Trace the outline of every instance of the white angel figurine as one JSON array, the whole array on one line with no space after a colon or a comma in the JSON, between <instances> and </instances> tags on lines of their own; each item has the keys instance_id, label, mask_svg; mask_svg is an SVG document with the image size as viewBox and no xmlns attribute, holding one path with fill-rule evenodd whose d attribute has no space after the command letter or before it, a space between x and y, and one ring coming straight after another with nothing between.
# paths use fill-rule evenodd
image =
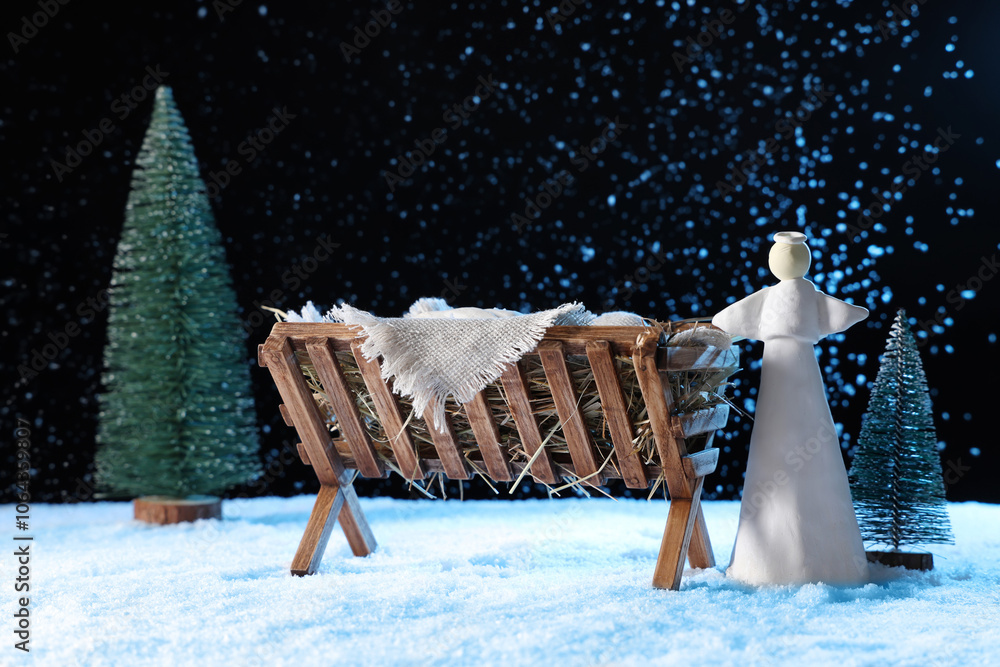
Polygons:
<instances>
[{"instance_id":1,"label":"white angel figurine","mask_svg":"<svg viewBox=\"0 0 1000 667\"><path fill-rule=\"evenodd\" d=\"M848 479L814 348L822 337L845 330L868 316L868 310L823 294L805 277L812 261L804 233L778 232L769 254L769 269L780 281L725 308L713 318L713 324L729 333L764 342L762 370L736 540L727 576L752 585L821 582L832 584L857 584L869 581L866 555L852 503Z\"/></svg>"}]
</instances>

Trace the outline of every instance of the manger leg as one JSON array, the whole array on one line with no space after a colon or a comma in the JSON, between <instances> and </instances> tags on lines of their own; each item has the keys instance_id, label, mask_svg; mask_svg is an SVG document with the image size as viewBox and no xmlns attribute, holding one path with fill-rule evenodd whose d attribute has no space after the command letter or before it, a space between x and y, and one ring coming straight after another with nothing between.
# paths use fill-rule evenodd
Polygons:
<instances>
[{"instance_id":1,"label":"manger leg","mask_svg":"<svg viewBox=\"0 0 1000 667\"><path fill-rule=\"evenodd\" d=\"M708 531L703 512L703 509L699 501L698 505L694 527L688 553L688 557L691 567L696 568L710 568L715 567L716 563Z\"/></svg>"},{"instance_id":2,"label":"manger leg","mask_svg":"<svg viewBox=\"0 0 1000 667\"><path fill-rule=\"evenodd\" d=\"M664 589L679 590L682 575L689 546L700 506L700 496L703 478L698 478L692 493L692 498L671 498L666 525L653 577L653 587Z\"/></svg>"},{"instance_id":3,"label":"manger leg","mask_svg":"<svg viewBox=\"0 0 1000 667\"><path fill-rule=\"evenodd\" d=\"M345 494L339 486L322 485L319 492L304 533L292 562L291 571L293 575L302 576L316 572L323 555L337 516L345 502Z\"/></svg>"},{"instance_id":4,"label":"manger leg","mask_svg":"<svg viewBox=\"0 0 1000 667\"><path fill-rule=\"evenodd\" d=\"M344 502L339 514L340 525L355 556L367 556L377 548L377 543L371 531L352 485L348 485L341 489L344 496Z\"/></svg>"}]
</instances>

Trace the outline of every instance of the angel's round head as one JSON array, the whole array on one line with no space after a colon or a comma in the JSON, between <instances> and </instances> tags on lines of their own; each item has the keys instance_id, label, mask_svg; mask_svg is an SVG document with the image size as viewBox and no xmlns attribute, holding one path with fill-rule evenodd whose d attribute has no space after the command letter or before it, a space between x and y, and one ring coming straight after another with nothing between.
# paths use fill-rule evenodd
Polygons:
<instances>
[{"instance_id":1,"label":"angel's round head","mask_svg":"<svg viewBox=\"0 0 1000 667\"><path fill-rule=\"evenodd\" d=\"M811 253L806 241L806 237L803 233L786 231L776 233L774 237L775 242L769 253L769 269L780 281L805 277L811 264Z\"/></svg>"}]
</instances>

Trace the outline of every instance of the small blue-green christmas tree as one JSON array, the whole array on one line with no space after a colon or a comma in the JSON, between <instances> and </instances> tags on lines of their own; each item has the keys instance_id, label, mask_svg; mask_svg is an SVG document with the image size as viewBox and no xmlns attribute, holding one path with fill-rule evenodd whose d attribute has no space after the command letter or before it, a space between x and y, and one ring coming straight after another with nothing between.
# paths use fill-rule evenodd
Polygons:
<instances>
[{"instance_id":1,"label":"small blue-green christmas tree","mask_svg":"<svg viewBox=\"0 0 1000 667\"><path fill-rule=\"evenodd\" d=\"M890 545L897 550L904 545L953 542L945 500L945 494L930 397L918 350L904 311L900 308L894 321L865 416L850 474L855 509L863 537L869 541Z\"/></svg>"},{"instance_id":2,"label":"small blue-green christmas tree","mask_svg":"<svg viewBox=\"0 0 1000 667\"><path fill-rule=\"evenodd\" d=\"M137 158L111 282L108 331L96 461L98 483L106 495L213 495L259 476L258 437L244 338L237 315L237 305L221 238L213 216L188 133L168 87L157 90L151 122Z\"/></svg>"}]
</instances>

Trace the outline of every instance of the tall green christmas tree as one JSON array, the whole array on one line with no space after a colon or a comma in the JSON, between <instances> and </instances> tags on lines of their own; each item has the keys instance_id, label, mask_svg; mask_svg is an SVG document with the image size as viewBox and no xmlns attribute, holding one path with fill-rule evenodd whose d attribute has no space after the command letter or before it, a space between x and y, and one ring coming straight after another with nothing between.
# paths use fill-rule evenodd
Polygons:
<instances>
[{"instance_id":1,"label":"tall green christmas tree","mask_svg":"<svg viewBox=\"0 0 1000 667\"><path fill-rule=\"evenodd\" d=\"M945 495L930 398L918 350L904 311L900 308L893 324L868 406L850 473L854 505L863 537L867 540L890 545L896 550L905 545L953 542L945 501Z\"/></svg>"},{"instance_id":2,"label":"tall green christmas tree","mask_svg":"<svg viewBox=\"0 0 1000 667\"><path fill-rule=\"evenodd\" d=\"M177 497L218 494L233 486L250 481L260 474L259 445L244 335L237 316L237 302L223 248L187 130L168 87L158 88L151 121L137 159L126 208L125 224L115 258L110 293L109 320L96 461L98 485L111 495L159 495Z\"/></svg>"}]
</instances>

